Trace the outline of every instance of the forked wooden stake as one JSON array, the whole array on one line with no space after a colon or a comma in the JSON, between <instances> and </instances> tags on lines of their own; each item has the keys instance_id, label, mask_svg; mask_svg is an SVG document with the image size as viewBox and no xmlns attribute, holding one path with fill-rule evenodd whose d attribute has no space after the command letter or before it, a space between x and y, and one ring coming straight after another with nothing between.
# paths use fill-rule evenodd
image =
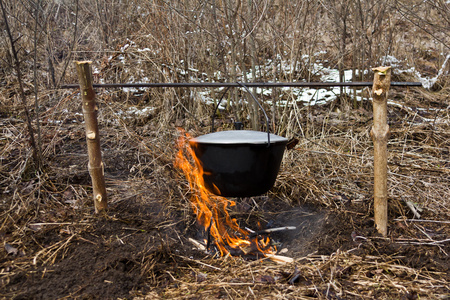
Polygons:
<instances>
[{"instance_id":1,"label":"forked wooden stake","mask_svg":"<svg viewBox=\"0 0 450 300\"><path fill-rule=\"evenodd\" d=\"M93 84L91 66L91 62L87 61L76 61L75 63L79 79L80 89L82 97L82 107L85 123L87 145L89 160L88 168L92 181L95 210L96 213L107 209L107 199L104 175L104 169L101 152L97 115L98 108L95 101L95 94L93 88Z\"/></svg>"},{"instance_id":2,"label":"forked wooden stake","mask_svg":"<svg viewBox=\"0 0 450 300\"><path fill-rule=\"evenodd\" d=\"M374 210L375 224L379 233L386 237L387 234L388 205L387 196L387 141L389 137L389 127L387 123L387 96L390 85L391 77L391 67L378 67L372 69L375 73L372 92L373 102L373 126L371 130L371 135L374 145Z\"/></svg>"}]
</instances>

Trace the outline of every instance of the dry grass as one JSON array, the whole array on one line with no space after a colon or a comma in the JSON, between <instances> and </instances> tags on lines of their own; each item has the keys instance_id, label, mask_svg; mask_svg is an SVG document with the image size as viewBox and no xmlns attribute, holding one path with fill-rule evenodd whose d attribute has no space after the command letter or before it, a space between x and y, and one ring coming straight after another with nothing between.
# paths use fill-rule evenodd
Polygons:
<instances>
[{"instance_id":1,"label":"dry grass","mask_svg":"<svg viewBox=\"0 0 450 300\"><path fill-rule=\"evenodd\" d=\"M329 256L313 255L296 259L294 263L281 267L273 263L266 261L247 262L239 258L226 258L218 260L209 260L207 265L197 266L193 264L181 269L182 277L167 271L174 284L172 288L166 288L163 293L152 293L134 299L216 299L222 297L232 299L377 299L414 299L420 295L424 295L430 299L446 299L449 286L449 282L442 278L443 273L424 270L419 270L405 266L398 261L398 257L378 256L367 256L363 257L351 254L352 250L344 252L338 251Z\"/></svg>"}]
</instances>

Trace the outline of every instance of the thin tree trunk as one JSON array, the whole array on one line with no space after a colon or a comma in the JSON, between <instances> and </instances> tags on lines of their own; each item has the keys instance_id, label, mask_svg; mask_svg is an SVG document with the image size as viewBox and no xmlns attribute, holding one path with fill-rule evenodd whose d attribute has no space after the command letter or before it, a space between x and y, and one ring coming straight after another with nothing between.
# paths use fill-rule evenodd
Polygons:
<instances>
[{"instance_id":1,"label":"thin tree trunk","mask_svg":"<svg viewBox=\"0 0 450 300\"><path fill-rule=\"evenodd\" d=\"M39 162L42 162L42 144L40 123L39 104L38 90L37 73L37 54L38 50L37 48L38 32L39 12L41 9L41 1L37 0L35 3L35 17L34 40L34 62L33 67L34 79L34 84L35 106L35 116L37 131L37 135L38 145L37 143L38 151L38 158Z\"/></svg>"},{"instance_id":2,"label":"thin tree trunk","mask_svg":"<svg viewBox=\"0 0 450 300\"><path fill-rule=\"evenodd\" d=\"M15 45L15 42L9 27L8 19L4 5L2 0L0 0L0 4L6 29L11 46L11 50L14 61L14 66L19 86L19 92L21 101L23 106L26 119L26 122L29 134L30 143L32 148L33 154L33 158L35 165L36 169L39 170L41 166L40 154L37 147L35 140L34 131L31 120L30 114L28 109L27 100L22 79L22 75L20 63Z\"/></svg>"},{"instance_id":3,"label":"thin tree trunk","mask_svg":"<svg viewBox=\"0 0 450 300\"><path fill-rule=\"evenodd\" d=\"M76 47L77 43L76 44L77 36L78 21L79 5L78 0L76 0L75 3L76 7L75 18L74 27L73 38L71 48L67 58L64 64L64 66L60 77L57 83L57 86L59 86L63 80L65 76L66 71L70 61L72 60L72 54L74 51Z\"/></svg>"},{"instance_id":4,"label":"thin tree trunk","mask_svg":"<svg viewBox=\"0 0 450 300\"><path fill-rule=\"evenodd\" d=\"M352 40L353 38L352 49L352 80L353 82L357 81L356 75L357 61L357 56L358 58L357 51L358 48L357 43L358 39L357 34L357 11L354 4L353 6L352 4L353 18L354 18L353 31ZM355 86L353 89L353 108L356 109L357 107L357 89Z\"/></svg>"},{"instance_id":5,"label":"thin tree trunk","mask_svg":"<svg viewBox=\"0 0 450 300\"><path fill-rule=\"evenodd\" d=\"M277 128L276 124L277 118L277 110L278 104L277 106L278 98L278 90L279 89L276 88L272 89L272 130L275 134L277 132ZM277 54L277 49L275 39L275 34L273 34L273 47L272 64L273 62L272 71L272 78L273 82L277 82L277 57L276 52Z\"/></svg>"},{"instance_id":6,"label":"thin tree trunk","mask_svg":"<svg viewBox=\"0 0 450 300\"><path fill-rule=\"evenodd\" d=\"M390 85L391 77L391 67L378 67L373 69L375 73L372 92L373 102L373 117L374 123L371 132L374 145L374 210L375 224L379 233L386 237L387 234L388 207L387 194L387 142L389 135L389 127L387 123L387 96Z\"/></svg>"},{"instance_id":7,"label":"thin tree trunk","mask_svg":"<svg viewBox=\"0 0 450 300\"><path fill-rule=\"evenodd\" d=\"M248 20L249 26L248 30L252 30L249 37L250 39L250 53L251 63L252 77L251 81L254 82L256 81L256 46L255 42L253 26L254 26L253 19L253 15L254 13L252 0L248 0ZM258 130L259 119L259 115L258 111L259 107L255 101L252 101L251 97L248 97L250 103L251 103L250 107L252 127L253 130ZM251 93L255 94L256 89L254 87Z\"/></svg>"},{"instance_id":8,"label":"thin tree trunk","mask_svg":"<svg viewBox=\"0 0 450 300\"><path fill-rule=\"evenodd\" d=\"M91 62L83 61L75 62L80 84L80 90L82 97L82 107L85 123L87 145L89 160L88 168L92 180L94 204L96 213L107 209L107 199L104 175L104 165L103 165L100 145L100 141L97 117L98 108L95 101L95 94L93 88Z\"/></svg>"}]
</instances>

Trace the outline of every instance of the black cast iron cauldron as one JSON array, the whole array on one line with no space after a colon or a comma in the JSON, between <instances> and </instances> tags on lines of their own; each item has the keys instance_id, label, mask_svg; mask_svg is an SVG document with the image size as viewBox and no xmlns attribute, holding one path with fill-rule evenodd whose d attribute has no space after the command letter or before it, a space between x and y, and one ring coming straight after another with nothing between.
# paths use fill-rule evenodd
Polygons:
<instances>
[{"instance_id":1,"label":"black cast iron cauldron","mask_svg":"<svg viewBox=\"0 0 450 300\"><path fill-rule=\"evenodd\" d=\"M266 113L261 105L244 84L238 82L252 97L264 113L266 120L267 132L244 130L236 130L217 132L204 135L190 140L190 144L204 171L203 176L205 187L214 194L226 197L245 197L261 195L265 193L273 187L279 170L285 148L288 141L286 138L269 133L269 120ZM212 120L212 131L214 127L214 114ZM217 106L217 108L223 97L223 95Z\"/></svg>"},{"instance_id":2,"label":"black cast iron cauldron","mask_svg":"<svg viewBox=\"0 0 450 300\"><path fill-rule=\"evenodd\" d=\"M202 165L204 171L203 176L205 187L214 194L226 197L245 197L261 195L265 193L273 187L278 173L287 141L287 139L276 135L270 134L270 144L268 144L268 135L264 132L245 130L232 130L207 134L190 140L190 144L194 151L196 156Z\"/></svg>"}]
</instances>

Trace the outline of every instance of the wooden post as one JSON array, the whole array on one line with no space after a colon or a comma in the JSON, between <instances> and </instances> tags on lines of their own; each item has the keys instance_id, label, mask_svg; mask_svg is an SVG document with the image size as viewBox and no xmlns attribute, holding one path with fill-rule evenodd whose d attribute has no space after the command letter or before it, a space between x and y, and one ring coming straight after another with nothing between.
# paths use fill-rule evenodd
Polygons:
<instances>
[{"instance_id":1,"label":"wooden post","mask_svg":"<svg viewBox=\"0 0 450 300\"><path fill-rule=\"evenodd\" d=\"M107 199L104 175L104 167L102 161L99 132L97 118L97 114L98 108L95 101L95 95L93 85L91 66L91 62L87 61L76 61L75 63L79 79L80 89L82 100L82 107L85 123L86 137L89 160L88 169L92 180L94 204L96 213L107 209Z\"/></svg>"},{"instance_id":2,"label":"wooden post","mask_svg":"<svg viewBox=\"0 0 450 300\"><path fill-rule=\"evenodd\" d=\"M387 123L387 95L390 87L391 75L391 67L378 67L372 69L375 73L374 77L372 93L373 101L373 126L371 130L371 135L374 145L374 210L375 224L379 233L386 237L387 233L388 205L387 196L387 141L389 137L389 127Z\"/></svg>"}]
</instances>

